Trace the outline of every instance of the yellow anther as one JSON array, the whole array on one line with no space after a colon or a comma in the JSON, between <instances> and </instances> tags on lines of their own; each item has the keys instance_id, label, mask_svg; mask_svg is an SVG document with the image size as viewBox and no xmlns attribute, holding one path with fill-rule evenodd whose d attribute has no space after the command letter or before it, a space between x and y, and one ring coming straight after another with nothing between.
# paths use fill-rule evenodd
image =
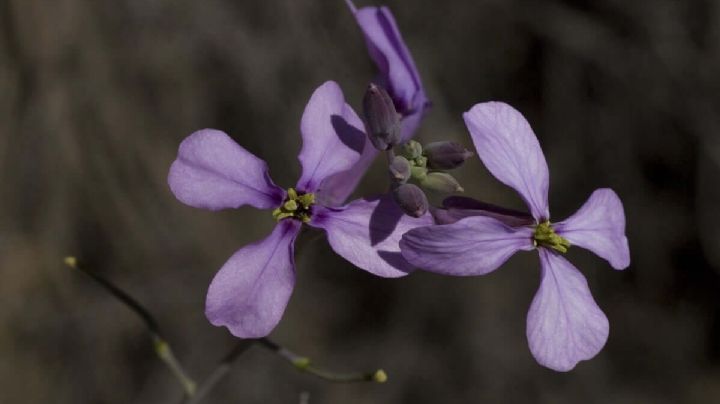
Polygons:
<instances>
[{"instance_id":1,"label":"yellow anther","mask_svg":"<svg viewBox=\"0 0 720 404\"><path fill-rule=\"evenodd\" d=\"M292 212L297 210L298 208L298 204L296 200L291 200L293 199L286 201L283 206L285 210Z\"/></svg>"},{"instance_id":2,"label":"yellow anther","mask_svg":"<svg viewBox=\"0 0 720 404\"><path fill-rule=\"evenodd\" d=\"M556 233L549 221L545 221L536 226L533 237L533 244L537 247L538 245L543 247L550 248L562 253L566 253L571 245L569 241Z\"/></svg>"},{"instance_id":3,"label":"yellow anther","mask_svg":"<svg viewBox=\"0 0 720 404\"><path fill-rule=\"evenodd\" d=\"M307 223L311 221L312 207L315 202L315 198L314 194L310 193L299 194L295 189L289 188L287 191L287 197L281 206L273 211L272 216L278 221L289 218L297 219L304 223Z\"/></svg>"}]
</instances>

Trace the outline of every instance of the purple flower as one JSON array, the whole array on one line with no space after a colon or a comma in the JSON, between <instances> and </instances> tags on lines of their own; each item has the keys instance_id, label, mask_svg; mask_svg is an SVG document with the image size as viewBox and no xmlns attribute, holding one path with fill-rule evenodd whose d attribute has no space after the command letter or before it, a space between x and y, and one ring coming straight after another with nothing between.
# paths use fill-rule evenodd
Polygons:
<instances>
[{"instance_id":1,"label":"purple flower","mask_svg":"<svg viewBox=\"0 0 720 404\"><path fill-rule=\"evenodd\" d=\"M278 224L268 237L238 250L217 273L209 288L206 304L206 314L211 323L218 326L227 326L231 333L242 338L256 338L268 335L278 323L290 298L295 281L293 252L295 239L303 223L326 230L328 240L333 250L356 266L382 277L401 277L413 269L401 256L398 245L401 235L411 228L431 223L429 216L417 219L405 216L389 197L354 201L343 207L327 207L318 202L329 189L323 184L326 178L351 168L358 160L366 139L361 121L344 99L343 93L335 82L326 82L314 92L304 111L301 122L303 145L299 158L303 172L296 186L285 191L274 184L269 176L266 163L243 148L221 131L206 129L194 133L184 140L179 148L178 157L171 166L168 180L171 190L180 201L193 207L216 210L250 205L259 209L270 209Z\"/></svg>"},{"instance_id":2,"label":"purple flower","mask_svg":"<svg viewBox=\"0 0 720 404\"><path fill-rule=\"evenodd\" d=\"M374 82L385 88L393 100L396 110L402 116L401 127L401 143L405 142L413 136L430 105L421 82L419 74L411 55L404 42L391 11L386 7L365 7L357 9L351 0L346 1L365 37L369 54L380 72ZM371 143L367 143L358 162L352 169L329 178L327 183L332 190L327 192L323 202L330 205L341 205L353 191L374 159L378 152Z\"/></svg>"},{"instance_id":3,"label":"purple flower","mask_svg":"<svg viewBox=\"0 0 720 404\"><path fill-rule=\"evenodd\" d=\"M479 156L492 174L502 182L516 190L524 200L530 211L529 215L462 198L452 198L441 212L441 221L449 224L417 228L406 233L401 240L402 255L412 264L437 273L460 276L483 275L495 270L517 251L538 249L541 266L541 285L532 302L527 319L527 336L531 352L540 364L558 371L570 371L579 361L590 359L600 351L607 340L609 327L607 318L594 301L585 278L562 254L572 245L583 247L606 259L616 269L625 269L630 262L623 207L617 195L611 189L597 189L574 215L559 223L551 223L548 206L549 173L543 153L531 128L523 116L507 104L495 102L476 104L464 117Z\"/></svg>"}]
</instances>

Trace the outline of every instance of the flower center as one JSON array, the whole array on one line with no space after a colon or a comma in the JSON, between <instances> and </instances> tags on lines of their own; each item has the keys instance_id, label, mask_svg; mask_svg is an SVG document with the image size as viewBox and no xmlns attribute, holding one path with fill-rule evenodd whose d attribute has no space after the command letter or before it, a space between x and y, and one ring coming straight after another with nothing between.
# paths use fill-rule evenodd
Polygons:
<instances>
[{"instance_id":1,"label":"flower center","mask_svg":"<svg viewBox=\"0 0 720 404\"><path fill-rule=\"evenodd\" d=\"M550 248L562 253L566 253L568 249L571 245L569 241L556 233L555 232L549 221L545 221L536 226L533 236L533 243L536 247L539 246Z\"/></svg>"},{"instance_id":2,"label":"flower center","mask_svg":"<svg viewBox=\"0 0 720 404\"><path fill-rule=\"evenodd\" d=\"M287 191L287 197L281 206L275 209L272 213L273 217L278 221L289 218L299 220L304 223L308 223L310 221L312 214L312 207L315 202L315 195L311 193L298 192L293 188L289 188Z\"/></svg>"}]
</instances>

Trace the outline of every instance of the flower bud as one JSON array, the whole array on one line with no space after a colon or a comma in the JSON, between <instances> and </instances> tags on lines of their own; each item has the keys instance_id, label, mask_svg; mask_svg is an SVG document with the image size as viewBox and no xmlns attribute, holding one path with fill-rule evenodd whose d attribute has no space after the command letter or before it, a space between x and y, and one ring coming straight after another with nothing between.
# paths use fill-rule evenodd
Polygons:
<instances>
[{"instance_id":1,"label":"flower bud","mask_svg":"<svg viewBox=\"0 0 720 404\"><path fill-rule=\"evenodd\" d=\"M429 167L433 169L442 169L446 170L460 167L467 159L474 155L474 154L466 149L461 145L457 143L448 141L442 141L426 144L422 153L427 157Z\"/></svg>"},{"instance_id":2,"label":"flower bud","mask_svg":"<svg viewBox=\"0 0 720 404\"><path fill-rule=\"evenodd\" d=\"M392 191L393 198L397 205L408 215L414 217L421 217L427 212L429 203L426 196L420 188L413 184L406 183L399 186Z\"/></svg>"},{"instance_id":3,"label":"flower bud","mask_svg":"<svg viewBox=\"0 0 720 404\"><path fill-rule=\"evenodd\" d=\"M412 166L411 169L411 177L416 180L420 181L424 180L428 172L428 168L422 167Z\"/></svg>"},{"instance_id":4,"label":"flower bud","mask_svg":"<svg viewBox=\"0 0 720 404\"><path fill-rule=\"evenodd\" d=\"M446 193L463 192L464 190L456 179L449 174L442 172L429 172L420 183L423 188L442 193Z\"/></svg>"},{"instance_id":5,"label":"flower bud","mask_svg":"<svg viewBox=\"0 0 720 404\"><path fill-rule=\"evenodd\" d=\"M393 180L401 183L405 183L410 178L411 174L411 166L408 160L401 156L396 156L393 160L388 167Z\"/></svg>"},{"instance_id":6,"label":"flower bud","mask_svg":"<svg viewBox=\"0 0 720 404\"><path fill-rule=\"evenodd\" d=\"M388 150L400 141L400 116L397 112L390 96L382 87L371 83L367 89L363 99L363 109L368 131L368 137L377 150Z\"/></svg>"},{"instance_id":7,"label":"flower bud","mask_svg":"<svg viewBox=\"0 0 720 404\"><path fill-rule=\"evenodd\" d=\"M402 146L403 151L402 152L405 157L410 160L415 159L421 156L423 150L422 145L418 142L414 140L410 140Z\"/></svg>"}]
</instances>

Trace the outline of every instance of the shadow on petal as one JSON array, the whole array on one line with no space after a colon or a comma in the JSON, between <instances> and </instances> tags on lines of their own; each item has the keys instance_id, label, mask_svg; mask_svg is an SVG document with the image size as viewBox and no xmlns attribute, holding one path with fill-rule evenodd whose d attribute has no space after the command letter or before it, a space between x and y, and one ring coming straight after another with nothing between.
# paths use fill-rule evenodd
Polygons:
<instances>
[{"instance_id":1,"label":"shadow on petal","mask_svg":"<svg viewBox=\"0 0 720 404\"><path fill-rule=\"evenodd\" d=\"M380 198L376 198L365 200L370 201L374 201L379 199L379 202L372 212L369 223L370 237L371 245L374 246L380 243L389 237L395 230L400 220L404 214L390 197Z\"/></svg>"},{"instance_id":2,"label":"shadow on petal","mask_svg":"<svg viewBox=\"0 0 720 404\"><path fill-rule=\"evenodd\" d=\"M363 151L366 136L364 132L351 125L340 115L331 115L331 123L341 142L351 149L361 154Z\"/></svg>"}]
</instances>

